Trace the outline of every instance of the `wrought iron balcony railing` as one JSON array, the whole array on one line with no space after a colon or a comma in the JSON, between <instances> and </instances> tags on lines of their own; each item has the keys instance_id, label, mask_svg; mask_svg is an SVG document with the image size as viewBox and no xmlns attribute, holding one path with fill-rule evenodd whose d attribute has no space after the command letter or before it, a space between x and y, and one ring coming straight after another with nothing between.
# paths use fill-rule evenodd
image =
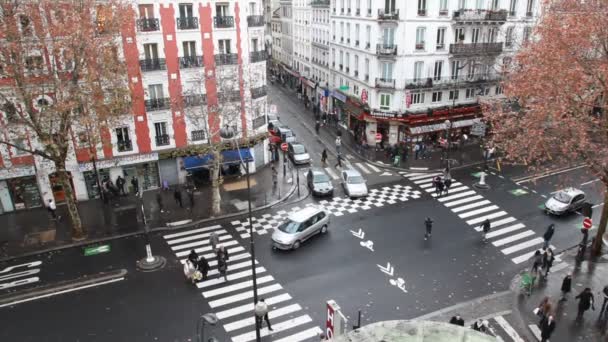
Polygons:
<instances>
[{"instance_id":1,"label":"wrought iron balcony railing","mask_svg":"<svg viewBox=\"0 0 608 342\"><path fill-rule=\"evenodd\" d=\"M376 79L376 87L379 88L391 89L395 89L395 79L377 78Z\"/></svg>"},{"instance_id":2,"label":"wrought iron balcony railing","mask_svg":"<svg viewBox=\"0 0 608 342\"><path fill-rule=\"evenodd\" d=\"M141 18L136 21L136 24L139 32L149 32L158 31L160 30L159 19L155 18Z\"/></svg>"},{"instance_id":3,"label":"wrought iron balcony railing","mask_svg":"<svg viewBox=\"0 0 608 342\"><path fill-rule=\"evenodd\" d=\"M232 16L215 16L214 19L214 27L217 28L229 28L234 27L234 17Z\"/></svg>"},{"instance_id":4,"label":"wrought iron balcony railing","mask_svg":"<svg viewBox=\"0 0 608 342\"><path fill-rule=\"evenodd\" d=\"M162 70L166 70L166 66L165 59L163 58L158 58L154 59L143 59L139 60L141 69L143 72L149 71Z\"/></svg>"},{"instance_id":5,"label":"wrought iron balcony railing","mask_svg":"<svg viewBox=\"0 0 608 342\"><path fill-rule=\"evenodd\" d=\"M180 64L180 68L193 68L202 67L203 63L202 56L186 56L182 57L179 57Z\"/></svg>"},{"instance_id":6,"label":"wrought iron balcony railing","mask_svg":"<svg viewBox=\"0 0 608 342\"><path fill-rule=\"evenodd\" d=\"M238 55L236 54L231 53L229 54L217 54L214 56L216 65L233 65L238 64Z\"/></svg>"},{"instance_id":7,"label":"wrought iron balcony railing","mask_svg":"<svg viewBox=\"0 0 608 342\"><path fill-rule=\"evenodd\" d=\"M266 52L264 51L255 51L250 53L250 63L253 63L265 61L267 58Z\"/></svg>"},{"instance_id":8,"label":"wrought iron balcony railing","mask_svg":"<svg viewBox=\"0 0 608 342\"><path fill-rule=\"evenodd\" d=\"M397 9L379 9L378 12L378 19L381 20L399 20L399 10Z\"/></svg>"},{"instance_id":9,"label":"wrought iron balcony railing","mask_svg":"<svg viewBox=\"0 0 608 342\"><path fill-rule=\"evenodd\" d=\"M377 52L376 50L377 55L384 56L393 56L397 54L397 45L391 44L377 44Z\"/></svg>"},{"instance_id":10,"label":"wrought iron balcony railing","mask_svg":"<svg viewBox=\"0 0 608 342\"><path fill-rule=\"evenodd\" d=\"M474 22L487 21L502 22L506 22L508 12L505 10L481 10L461 9L453 13L452 20L458 21L465 22L463 21Z\"/></svg>"},{"instance_id":11,"label":"wrought iron balcony railing","mask_svg":"<svg viewBox=\"0 0 608 342\"><path fill-rule=\"evenodd\" d=\"M154 111L165 110L170 109L171 105L171 103L170 98L151 98L153 99L149 99L145 100L145 105L146 111Z\"/></svg>"},{"instance_id":12,"label":"wrought iron balcony railing","mask_svg":"<svg viewBox=\"0 0 608 342\"><path fill-rule=\"evenodd\" d=\"M121 140L117 141L117 148L119 152L123 152L132 151L133 147L132 146L132 141L130 140Z\"/></svg>"},{"instance_id":13,"label":"wrought iron balcony railing","mask_svg":"<svg viewBox=\"0 0 608 342\"><path fill-rule=\"evenodd\" d=\"M421 89L442 88L458 86L463 85L461 86L499 81L501 79L500 75L490 74L475 74L473 75L464 75L440 77L416 78L405 80L405 89Z\"/></svg>"},{"instance_id":14,"label":"wrought iron balcony railing","mask_svg":"<svg viewBox=\"0 0 608 342\"><path fill-rule=\"evenodd\" d=\"M251 27L257 27L264 26L264 19L263 15L251 15L247 17L248 26Z\"/></svg>"},{"instance_id":15,"label":"wrought iron balcony railing","mask_svg":"<svg viewBox=\"0 0 608 342\"><path fill-rule=\"evenodd\" d=\"M194 29L198 29L199 26L198 17L179 17L181 18L177 18L176 24L178 29L181 30Z\"/></svg>"},{"instance_id":16,"label":"wrought iron balcony railing","mask_svg":"<svg viewBox=\"0 0 608 342\"><path fill-rule=\"evenodd\" d=\"M189 95L183 96L183 103L184 107L193 107L203 105L207 103L206 94L193 94Z\"/></svg>"},{"instance_id":17,"label":"wrought iron balcony railing","mask_svg":"<svg viewBox=\"0 0 608 342\"><path fill-rule=\"evenodd\" d=\"M170 141L170 139L169 135L165 134L156 136L155 137L156 146L164 146L169 145Z\"/></svg>"},{"instance_id":18,"label":"wrought iron balcony railing","mask_svg":"<svg viewBox=\"0 0 608 342\"><path fill-rule=\"evenodd\" d=\"M255 99L263 97L267 95L267 90L265 86L263 86L256 88L250 88L252 99Z\"/></svg>"},{"instance_id":19,"label":"wrought iron balcony railing","mask_svg":"<svg viewBox=\"0 0 608 342\"><path fill-rule=\"evenodd\" d=\"M469 43L465 44L461 43L454 44L450 44L450 54L457 56L463 56L486 55L494 55L502 53L503 49L503 45L500 41L499 43Z\"/></svg>"}]
</instances>

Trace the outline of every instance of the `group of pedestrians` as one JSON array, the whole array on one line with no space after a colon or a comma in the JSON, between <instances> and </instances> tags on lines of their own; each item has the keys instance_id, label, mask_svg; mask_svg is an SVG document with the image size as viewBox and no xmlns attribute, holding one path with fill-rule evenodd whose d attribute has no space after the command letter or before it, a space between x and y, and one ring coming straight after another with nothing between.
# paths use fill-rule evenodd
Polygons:
<instances>
[{"instance_id":1,"label":"group of pedestrians","mask_svg":"<svg viewBox=\"0 0 608 342\"><path fill-rule=\"evenodd\" d=\"M208 279L208 272L210 268L208 261L203 256L199 256L194 249L190 251L187 259L184 264L184 274L186 278L194 283ZM212 249L216 254L217 265L220 279L222 276L226 282L228 281L227 274L227 262L229 259L229 255L224 245L219 245L219 238L216 233L211 233L209 239Z\"/></svg>"},{"instance_id":2,"label":"group of pedestrians","mask_svg":"<svg viewBox=\"0 0 608 342\"><path fill-rule=\"evenodd\" d=\"M181 189L178 187L176 187L173 193L173 197L176 203L180 208L184 208L184 203ZM187 210L193 210L195 204L194 193L194 189L189 187L186 191L188 198L190 206ZM165 210L162 193L157 191L156 196L156 201L160 212L164 214Z\"/></svg>"},{"instance_id":3,"label":"group of pedestrians","mask_svg":"<svg viewBox=\"0 0 608 342\"><path fill-rule=\"evenodd\" d=\"M443 194L447 195L452 184L452 180L449 171L445 171L443 176L437 176L433 179L433 183L435 191L436 197L439 197L443 195Z\"/></svg>"},{"instance_id":4,"label":"group of pedestrians","mask_svg":"<svg viewBox=\"0 0 608 342\"><path fill-rule=\"evenodd\" d=\"M484 333L488 333L490 332L489 328L489 324L488 320L482 319L478 319L471 325L471 329ZM449 323L452 324L464 327L465 323L464 319L459 315L461 314L456 314L450 319Z\"/></svg>"}]
</instances>

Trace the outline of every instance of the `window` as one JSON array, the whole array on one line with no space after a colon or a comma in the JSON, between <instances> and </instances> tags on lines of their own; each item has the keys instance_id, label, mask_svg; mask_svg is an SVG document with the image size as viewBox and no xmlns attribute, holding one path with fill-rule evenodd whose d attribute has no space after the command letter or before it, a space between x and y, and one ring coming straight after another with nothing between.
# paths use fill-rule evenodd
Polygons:
<instances>
[{"instance_id":1,"label":"window","mask_svg":"<svg viewBox=\"0 0 608 342\"><path fill-rule=\"evenodd\" d=\"M29 56L25 58L26 69L29 71L38 71L43 69L43 65L44 61L42 56Z\"/></svg>"},{"instance_id":2,"label":"window","mask_svg":"<svg viewBox=\"0 0 608 342\"><path fill-rule=\"evenodd\" d=\"M353 68L355 72L355 77L358 73L359 65L359 57L360 56L356 55L354 57L354 68Z\"/></svg>"},{"instance_id":3,"label":"window","mask_svg":"<svg viewBox=\"0 0 608 342\"><path fill-rule=\"evenodd\" d=\"M421 16L426 16L426 0L418 0L418 15Z\"/></svg>"},{"instance_id":4,"label":"window","mask_svg":"<svg viewBox=\"0 0 608 342\"><path fill-rule=\"evenodd\" d=\"M371 34L371 27L372 26L368 25L366 27L366 49L368 49L370 48Z\"/></svg>"},{"instance_id":5,"label":"window","mask_svg":"<svg viewBox=\"0 0 608 342\"><path fill-rule=\"evenodd\" d=\"M452 61L451 76L454 80L458 78L460 68L460 61Z\"/></svg>"},{"instance_id":6,"label":"window","mask_svg":"<svg viewBox=\"0 0 608 342\"><path fill-rule=\"evenodd\" d=\"M387 27L382 30L383 38L383 45L386 47L392 47L394 44L394 40L395 28L393 27Z\"/></svg>"},{"instance_id":7,"label":"window","mask_svg":"<svg viewBox=\"0 0 608 342\"><path fill-rule=\"evenodd\" d=\"M145 59L149 61L150 60L158 60L159 56L158 55L158 46L155 42L151 44L142 44L144 45L144 49Z\"/></svg>"},{"instance_id":8,"label":"window","mask_svg":"<svg viewBox=\"0 0 608 342\"><path fill-rule=\"evenodd\" d=\"M440 0L439 3L439 15L447 15L448 13L448 1L446 0Z\"/></svg>"},{"instance_id":9,"label":"window","mask_svg":"<svg viewBox=\"0 0 608 342\"><path fill-rule=\"evenodd\" d=\"M129 135L129 127L120 127L115 129L116 136L117 142L117 148L119 152L131 151L132 149L132 142Z\"/></svg>"},{"instance_id":10,"label":"window","mask_svg":"<svg viewBox=\"0 0 608 342\"><path fill-rule=\"evenodd\" d=\"M344 36L344 24L342 21L340 24L340 39L342 43Z\"/></svg>"},{"instance_id":11,"label":"window","mask_svg":"<svg viewBox=\"0 0 608 342\"><path fill-rule=\"evenodd\" d=\"M503 94L504 91L502 86L498 85L500 86L496 86L496 89L495 94L498 95Z\"/></svg>"},{"instance_id":12,"label":"window","mask_svg":"<svg viewBox=\"0 0 608 342\"><path fill-rule=\"evenodd\" d=\"M509 9L509 15L514 16L516 15L517 0L510 0Z\"/></svg>"},{"instance_id":13,"label":"window","mask_svg":"<svg viewBox=\"0 0 608 342\"><path fill-rule=\"evenodd\" d=\"M512 26L510 27L508 27L505 34L505 47L511 47L513 44L513 39L514 27Z\"/></svg>"},{"instance_id":14,"label":"window","mask_svg":"<svg viewBox=\"0 0 608 342\"><path fill-rule=\"evenodd\" d=\"M372 0L367 0L367 12L368 16L371 16L372 10Z\"/></svg>"},{"instance_id":15,"label":"window","mask_svg":"<svg viewBox=\"0 0 608 342\"><path fill-rule=\"evenodd\" d=\"M479 42L480 34L480 28L473 28L472 31L471 43L477 43Z\"/></svg>"},{"instance_id":16,"label":"window","mask_svg":"<svg viewBox=\"0 0 608 342\"><path fill-rule=\"evenodd\" d=\"M183 42L182 43L183 49L183 53L184 57L195 57L196 55L196 42L194 41L185 41Z\"/></svg>"},{"instance_id":17,"label":"window","mask_svg":"<svg viewBox=\"0 0 608 342\"><path fill-rule=\"evenodd\" d=\"M458 9L466 9L466 0L459 0L458 5Z\"/></svg>"},{"instance_id":18,"label":"window","mask_svg":"<svg viewBox=\"0 0 608 342\"><path fill-rule=\"evenodd\" d=\"M531 34L531 30L533 29L529 26L525 27L524 26L523 35L523 41L524 43L529 41Z\"/></svg>"},{"instance_id":19,"label":"window","mask_svg":"<svg viewBox=\"0 0 608 342\"><path fill-rule=\"evenodd\" d=\"M366 81L369 80L369 59L366 58L365 60L364 69L365 75L365 79Z\"/></svg>"},{"instance_id":20,"label":"window","mask_svg":"<svg viewBox=\"0 0 608 342\"><path fill-rule=\"evenodd\" d=\"M356 0L356 15L359 15L360 13L360 8L361 8L360 4L360 0Z\"/></svg>"},{"instance_id":21,"label":"window","mask_svg":"<svg viewBox=\"0 0 608 342\"><path fill-rule=\"evenodd\" d=\"M476 89L474 88L467 88L465 94L465 98L468 99L474 98L476 95Z\"/></svg>"},{"instance_id":22,"label":"window","mask_svg":"<svg viewBox=\"0 0 608 342\"><path fill-rule=\"evenodd\" d=\"M159 146L168 145L169 143L169 137L167 133L167 123L165 122L156 122L155 124L154 122L155 130L155 135L156 145Z\"/></svg>"},{"instance_id":23,"label":"window","mask_svg":"<svg viewBox=\"0 0 608 342\"><path fill-rule=\"evenodd\" d=\"M385 13L387 14L396 12L395 11L395 0L385 0Z\"/></svg>"},{"instance_id":24,"label":"window","mask_svg":"<svg viewBox=\"0 0 608 342\"><path fill-rule=\"evenodd\" d=\"M527 0L526 12L526 16L528 16L529 17L533 15L534 0Z\"/></svg>"},{"instance_id":25,"label":"window","mask_svg":"<svg viewBox=\"0 0 608 342\"><path fill-rule=\"evenodd\" d=\"M221 17L228 16L229 14L229 8L228 4L216 4L216 16Z\"/></svg>"},{"instance_id":26,"label":"window","mask_svg":"<svg viewBox=\"0 0 608 342\"><path fill-rule=\"evenodd\" d=\"M180 19L181 18L192 18L193 16L193 8L192 4L188 3L189 4L184 3L180 3L179 6Z\"/></svg>"},{"instance_id":27,"label":"window","mask_svg":"<svg viewBox=\"0 0 608 342\"><path fill-rule=\"evenodd\" d=\"M425 102L425 98L424 93L413 93L412 96L412 104L422 104Z\"/></svg>"},{"instance_id":28,"label":"window","mask_svg":"<svg viewBox=\"0 0 608 342\"><path fill-rule=\"evenodd\" d=\"M1 107L0 105L0 110L4 111L4 112L6 116L6 120L9 122L13 122L17 120L18 120L18 115L16 106L11 102L7 101Z\"/></svg>"},{"instance_id":29,"label":"window","mask_svg":"<svg viewBox=\"0 0 608 342\"><path fill-rule=\"evenodd\" d=\"M414 81L418 81L422 79L423 70L424 66L424 62L422 61L418 61L414 63Z\"/></svg>"},{"instance_id":30,"label":"window","mask_svg":"<svg viewBox=\"0 0 608 342\"><path fill-rule=\"evenodd\" d=\"M163 99L164 97L163 89L162 84L152 84L151 86L150 84L148 88L149 92L149 98L152 99Z\"/></svg>"},{"instance_id":31,"label":"window","mask_svg":"<svg viewBox=\"0 0 608 342\"><path fill-rule=\"evenodd\" d=\"M191 131L191 140L194 141L201 141L206 139L204 130L193 130L195 131Z\"/></svg>"},{"instance_id":32,"label":"window","mask_svg":"<svg viewBox=\"0 0 608 342\"><path fill-rule=\"evenodd\" d=\"M13 143L16 147L13 148L14 152L16 156L27 154L27 152L23 151L23 149L27 149L27 144L25 139L21 138L19 139L17 139L13 140Z\"/></svg>"},{"instance_id":33,"label":"window","mask_svg":"<svg viewBox=\"0 0 608 342\"><path fill-rule=\"evenodd\" d=\"M459 94L459 90L450 90L449 93L449 100L456 101L454 100L458 100Z\"/></svg>"},{"instance_id":34,"label":"window","mask_svg":"<svg viewBox=\"0 0 608 342\"><path fill-rule=\"evenodd\" d=\"M498 10L499 0L492 0L491 3L491 10L495 11Z\"/></svg>"},{"instance_id":35,"label":"window","mask_svg":"<svg viewBox=\"0 0 608 342\"><path fill-rule=\"evenodd\" d=\"M385 110L390 109L391 94L380 94L380 108Z\"/></svg>"},{"instance_id":36,"label":"window","mask_svg":"<svg viewBox=\"0 0 608 342\"><path fill-rule=\"evenodd\" d=\"M345 66L347 71L347 73L350 65L350 53L347 52L345 58L346 56L345 61Z\"/></svg>"},{"instance_id":37,"label":"window","mask_svg":"<svg viewBox=\"0 0 608 342\"><path fill-rule=\"evenodd\" d=\"M219 39L218 42L218 49L220 54L231 54L231 43L230 39Z\"/></svg>"},{"instance_id":38,"label":"window","mask_svg":"<svg viewBox=\"0 0 608 342\"><path fill-rule=\"evenodd\" d=\"M488 31L488 41L489 43L493 43L496 42L497 34L498 34L498 30L495 28L490 28Z\"/></svg>"},{"instance_id":39,"label":"window","mask_svg":"<svg viewBox=\"0 0 608 342\"><path fill-rule=\"evenodd\" d=\"M393 78L393 73L392 75L393 67L393 63L383 63L381 64L382 72L382 78L385 80L392 80Z\"/></svg>"},{"instance_id":40,"label":"window","mask_svg":"<svg viewBox=\"0 0 608 342\"><path fill-rule=\"evenodd\" d=\"M476 69L476 65L473 63L472 63L468 65L467 77L470 79L472 79L475 75Z\"/></svg>"},{"instance_id":41,"label":"window","mask_svg":"<svg viewBox=\"0 0 608 342\"><path fill-rule=\"evenodd\" d=\"M416 47L415 45L416 50L423 50L425 45L425 31L426 31L425 27L418 27L416 30Z\"/></svg>"},{"instance_id":42,"label":"window","mask_svg":"<svg viewBox=\"0 0 608 342\"><path fill-rule=\"evenodd\" d=\"M484 0L476 0L476 4L475 9L479 10L483 9L483 4Z\"/></svg>"},{"instance_id":43,"label":"window","mask_svg":"<svg viewBox=\"0 0 608 342\"><path fill-rule=\"evenodd\" d=\"M20 15L19 18L20 26L22 35L27 36L31 36L33 33L31 22L30 18L28 16L24 15Z\"/></svg>"},{"instance_id":44,"label":"window","mask_svg":"<svg viewBox=\"0 0 608 342\"><path fill-rule=\"evenodd\" d=\"M460 27L462 28L457 28L453 31L455 32L454 41L456 43L463 42L465 39L465 33L464 28Z\"/></svg>"},{"instance_id":45,"label":"window","mask_svg":"<svg viewBox=\"0 0 608 342\"><path fill-rule=\"evenodd\" d=\"M443 61L439 60L437 61L435 61L433 78L436 82L437 81L441 80L442 73Z\"/></svg>"},{"instance_id":46,"label":"window","mask_svg":"<svg viewBox=\"0 0 608 342\"><path fill-rule=\"evenodd\" d=\"M346 26L346 33L347 43L351 43L350 42L351 26L350 23L347 23Z\"/></svg>"},{"instance_id":47,"label":"window","mask_svg":"<svg viewBox=\"0 0 608 342\"><path fill-rule=\"evenodd\" d=\"M440 50L445 48L445 36L446 28L444 27L442 27L437 29L436 45L436 49Z\"/></svg>"},{"instance_id":48,"label":"window","mask_svg":"<svg viewBox=\"0 0 608 342\"><path fill-rule=\"evenodd\" d=\"M442 100L442 96L443 92L439 91L437 91L432 93L432 102L434 103L441 102Z\"/></svg>"},{"instance_id":49,"label":"window","mask_svg":"<svg viewBox=\"0 0 608 342\"><path fill-rule=\"evenodd\" d=\"M154 14L153 5L151 4L143 4L145 5L140 5L138 6L140 18L147 18L152 19L154 18Z\"/></svg>"}]
</instances>

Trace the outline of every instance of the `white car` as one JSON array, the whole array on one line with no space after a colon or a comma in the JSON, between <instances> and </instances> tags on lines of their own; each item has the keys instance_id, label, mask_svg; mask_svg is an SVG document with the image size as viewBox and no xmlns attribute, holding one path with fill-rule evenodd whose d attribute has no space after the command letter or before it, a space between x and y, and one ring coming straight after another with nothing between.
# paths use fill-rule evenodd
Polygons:
<instances>
[{"instance_id":1,"label":"white car","mask_svg":"<svg viewBox=\"0 0 608 342\"><path fill-rule=\"evenodd\" d=\"M310 206L290 214L287 220L278 226L273 233L271 238L273 243L272 245L273 249L279 249L283 250L298 249L304 241L317 234L323 234L327 233L329 224L329 215L324 209Z\"/></svg>"},{"instance_id":2,"label":"white car","mask_svg":"<svg viewBox=\"0 0 608 342\"><path fill-rule=\"evenodd\" d=\"M341 172L341 182L347 196L350 197L364 197L368 195L368 191L366 181L358 171L352 169L348 169Z\"/></svg>"},{"instance_id":3,"label":"white car","mask_svg":"<svg viewBox=\"0 0 608 342\"><path fill-rule=\"evenodd\" d=\"M288 145L288 154L293 163L297 165L310 163L310 156L303 145L298 143L290 142Z\"/></svg>"},{"instance_id":4,"label":"white car","mask_svg":"<svg viewBox=\"0 0 608 342\"><path fill-rule=\"evenodd\" d=\"M586 197L584 192L578 189L570 187L572 188L567 188L554 193L552 197L547 200L545 204L545 212L550 213L556 215L560 215L580 209L584 205Z\"/></svg>"}]
</instances>

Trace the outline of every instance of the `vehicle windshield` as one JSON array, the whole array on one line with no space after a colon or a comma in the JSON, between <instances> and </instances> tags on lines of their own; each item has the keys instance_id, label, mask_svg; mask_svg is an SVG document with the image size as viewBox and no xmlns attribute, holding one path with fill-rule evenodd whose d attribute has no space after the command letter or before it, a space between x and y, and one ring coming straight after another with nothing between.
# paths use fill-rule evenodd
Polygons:
<instances>
[{"instance_id":1,"label":"vehicle windshield","mask_svg":"<svg viewBox=\"0 0 608 342\"><path fill-rule=\"evenodd\" d=\"M300 223L289 220L279 225L278 229L283 232L287 233L292 234L296 233L299 227Z\"/></svg>"},{"instance_id":2,"label":"vehicle windshield","mask_svg":"<svg viewBox=\"0 0 608 342\"><path fill-rule=\"evenodd\" d=\"M294 135L293 134L292 131L288 130L286 131L282 131L282 132L286 137L290 137Z\"/></svg>"},{"instance_id":3,"label":"vehicle windshield","mask_svg":"<svg viewBox=\"0 0 608 342\"><path fill-rule=\"evenodd\" d=\"M350 177L349 177L347 182L350 184L359 184L364 183L364 181L363 177L359 176L352 176Z\"/></svg>"},{"instance_id":4,"label":"vehicle windshield","mask_svg":"<svg viewBox=\"0 0 608 342\"><path fill-rule=\"evenodd\" d=\"M275 115L273 114L269 114L267 115L268 121L277 121L278 119L279 118Z\"/></svg>"},{"instance_id":5,"label":"vehicle windshield","mask_svg":"<svg viewBox=\"0 0 608 342\"><path fill-rule=\"evenodd\" d=\"M552 197L556 200L562 203L566 204L570 203L571 196L564 192L558 192Z\"/></svg>"},{"instance_id":6,"label":"vehicle windshield","mask_svg":"<svg viewBox=\"0 0 608 342\"><path fill-rule=\"evenodd\" d=\"M327 175L323 174L318 174L314 176L314 183L326 183L330 181L329 177Z\"/></svg>"},{"instance_id":7,"label":"vehicle windshield","mask_svg":"<svg viewBox=\"0 0 608 342\"><path fill-rule=\"evenodd\" d=\"M301 154L306 153L305 149L303 145L292 145L293 149L295 154Z\"/></svg>"}]
</instances>

